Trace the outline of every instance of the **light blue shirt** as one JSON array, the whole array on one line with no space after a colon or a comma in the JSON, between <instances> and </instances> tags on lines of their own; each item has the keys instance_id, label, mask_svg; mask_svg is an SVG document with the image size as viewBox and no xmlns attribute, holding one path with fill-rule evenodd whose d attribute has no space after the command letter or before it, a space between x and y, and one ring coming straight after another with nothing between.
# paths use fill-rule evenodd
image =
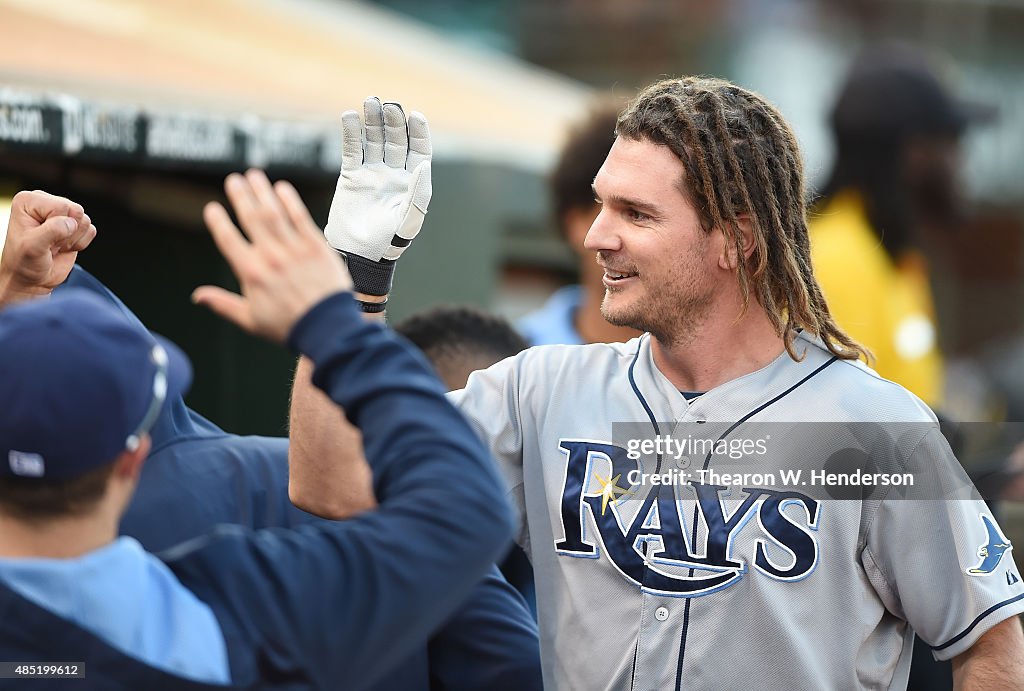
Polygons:
<instances>
[{"instance_id":1,"label":"light blue shirt","mask_svg":"<svg viewBox=\"0 0 1024 691\"><path fill-rule=\"evenodd\" d=\"M19 594L51 612L88 630L122 652L160 670L201 682L230 684L230 672L225 642L219 624L210 608L182 585L166 565L130 537L120 537L112 543L75 559L17 558L0 558L0 579Z\"/></svg>"},{"instance_id":2,"label":"light blue shirt","mask_svg":"<svg viewBox=\"0 0 1024 691\"><path fill-rule=\"evenodd\" d=\"M563 344L577 345L584 343L575 327L574 318L582 297L582 287L578 285L570 285L557 290L546 302L543 307L526 315L518 322L517 327L524 338L532 345Z\"/></svg>"}]
</instances>

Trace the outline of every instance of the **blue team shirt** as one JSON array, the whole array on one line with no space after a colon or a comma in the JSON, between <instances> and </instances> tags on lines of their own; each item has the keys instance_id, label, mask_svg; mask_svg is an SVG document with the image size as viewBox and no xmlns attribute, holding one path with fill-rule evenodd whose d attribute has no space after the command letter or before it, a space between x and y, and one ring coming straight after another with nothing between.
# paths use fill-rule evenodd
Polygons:
<instances>
[{"instance_id":1,"label":"blue team shirt","mask_svg":"<svg viewBox=\"0 0 1024 691\"><path fill-rule=\"evenodd\" d=\"M564 344L575 345L584 343L574 325L575 314L579 307L582 295L582 287L578 285L571 285L558 289L540 309L528 314L517 323L517 328L525 339L532 345Z\"/></svg>"},{"instance_id":2,"label":"blue team shirt","mask_svg":"<svg viewBox=\"0 0 1024 691\"><path fill-rule=\"evenodd\" d=\"M121 537L108 545L73 559L31 558L0 558L0 579L19 594L51 612L92 632L117 649L154 667L187 678L209 683L228 684L230 677L226 647L220 627L211 609L178 581L165 564L147 552L133 538Z\"/></svg>"}]
</instances>

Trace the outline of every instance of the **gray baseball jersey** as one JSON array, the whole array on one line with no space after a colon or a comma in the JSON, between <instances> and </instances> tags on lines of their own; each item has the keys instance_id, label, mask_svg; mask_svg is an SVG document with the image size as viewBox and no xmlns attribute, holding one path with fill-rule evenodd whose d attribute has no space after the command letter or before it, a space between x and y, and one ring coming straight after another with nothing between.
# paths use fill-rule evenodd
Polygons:
<instances>
[{"instance_id":1,"label":"gray baseball jersey","mask_svg":"<svg viewBox=\"0 0 1024 691\"><path fill-rule=\"evenodd\" d=\"M546 689L733 689L737 688L894 689L906 687L914 629L941 660L962 653L993 625L1024 610L1024 589L1003 534L941 437L933 413L916 397L861 364L834 359L820 343L801 335L796 345L805 355L799 363L784 354L767 366L688 400L655 368L648 335L624 344L536 347L471 376L466 389L450 394L498 459L523 518L520 540L535 568ZM851 481L866 465L879 472Z\"/></svg>"}]
</instances>

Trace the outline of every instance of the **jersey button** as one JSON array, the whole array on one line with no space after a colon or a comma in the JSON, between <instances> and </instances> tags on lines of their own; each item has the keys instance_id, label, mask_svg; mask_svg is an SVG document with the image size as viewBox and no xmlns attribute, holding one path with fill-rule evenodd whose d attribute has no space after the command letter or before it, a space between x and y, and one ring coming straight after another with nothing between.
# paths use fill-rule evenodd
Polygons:
<instances>
[{"instance_id":1,"label":"jersey button","mask_svg":"<svg viewBox=\"0 0 1024 691\"><path fill-rule=\"evenodd\" d=\"M655 618L659 621L664 621L668 619L669 615L669 610L665 606L659 607L655 610Z\"/></svg>"},{"instance_id":2,"label":"jersey button","mask_svg":"<svg viewBox=\"0 0 1024 691\"><path fill-rule=\"evenodd\" d=\"M676 464L678 468L683 469L689 468L691 464L690 457L683 456L676 459Z\"/></svg>"}]
</instances>

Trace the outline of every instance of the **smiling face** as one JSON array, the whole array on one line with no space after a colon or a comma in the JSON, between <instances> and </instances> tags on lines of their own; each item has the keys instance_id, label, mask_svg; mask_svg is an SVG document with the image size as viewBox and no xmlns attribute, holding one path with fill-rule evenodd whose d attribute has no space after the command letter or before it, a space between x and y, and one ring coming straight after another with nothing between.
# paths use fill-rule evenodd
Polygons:
<instances>
[{"instance_id":1,"label":"smiling face","mask_svg":"<svg viewBox=\"0 0 1024 691\"><path fill-rule=\"evenodd\" d=\"M610 323L650 331L663 345L690 342L711 313L722 281L734 275L721 267L722 247L721 232L707 233L702 229L697 212L682 189L685 167L668 147L648 141L618 137L594 182L594 190L601 209L585 240L586 249L597 252L597 261L604 269L605 295L601 312Z\"/></svg>"}]
</instances>

